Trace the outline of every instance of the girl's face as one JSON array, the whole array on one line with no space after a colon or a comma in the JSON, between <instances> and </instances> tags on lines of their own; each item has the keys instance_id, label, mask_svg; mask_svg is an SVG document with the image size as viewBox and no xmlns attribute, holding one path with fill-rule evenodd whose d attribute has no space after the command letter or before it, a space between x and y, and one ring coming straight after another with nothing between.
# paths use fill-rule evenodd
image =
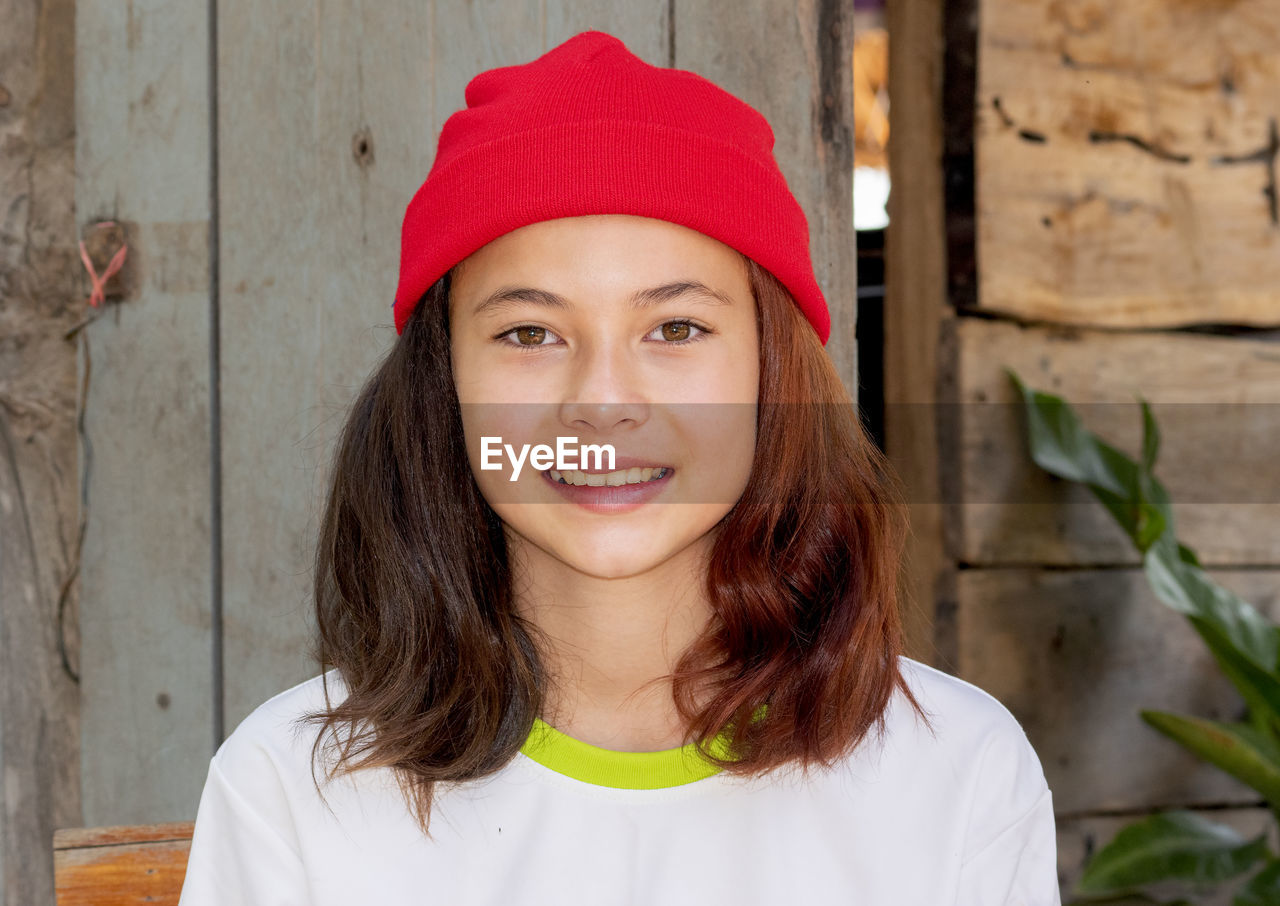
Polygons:
<instances>
[{"instance_id":1,"label":"girl's face","mask_svg":"<svg viewBox=\"0 0 1280 906\"><path fill-rule=\"evenodd\" d=\"M641 574L681 553L709 549L714 527L742 495L753 461L758 387L758 332L745 259L727 245L694 230L658 219L612 214L562 218L523 226L485 245L456 267L451 283L450 318L452 365L470 464L482 494L504 522L514 543L524 543L582 573L607 579ZM613 446L614 467L588 456L583 466L582 445Z\"/></svg>"}]
</instances>

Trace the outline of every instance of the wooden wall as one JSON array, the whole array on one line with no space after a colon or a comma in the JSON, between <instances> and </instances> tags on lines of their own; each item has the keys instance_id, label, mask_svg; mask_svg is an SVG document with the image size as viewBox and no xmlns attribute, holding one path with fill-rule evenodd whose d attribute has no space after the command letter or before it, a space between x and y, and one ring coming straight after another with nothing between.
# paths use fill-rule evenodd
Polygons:
<instances>
[{"instance_id":1,"label":"wooden wall","mask_svg":"<svg viewBox=\"0 0 1280 906\"><path fill-rule=\"evenodd\" d=\"M163 0L83 1L77 14L77 217L82 224L111 217L127 225L138 268L137 290L90 326L94 369L85 418L94 449L83 570L83 788L85 825L190 820L214 749L245 715L270 696L319 672L304 656L311 631L310 558L331 447L349 402L372 366L395 339L391 316L403 208L429 169L441 124L463 104L463 86L480 69L529 61L581 29L611 30L651 64L696 70L759 108L775 129L780 164L809 217L819 280L833 308L832 357L854 391L854 239L852 232L851 2L740 2L732 14L712 0L443 2L323 3L318 0L221 0L215 5Z\"/></svg>"},{"instance_id":2,"label":"wooden wall","mask_svg":"<svg viewBox=\"0 0 1280 906\"><path fill-rule=\"evenodd\" d=\"M1060 877L1067 892L1086 858L1131 817L1172 806L1214 807L1214 815L1251 832L1269 821L1250 790L1203 765L1138 719L1140 707L1234 719L1244 707L1185 620L1154 599L1133 549L1089 495L1043 474L1029 460L1020 406L1003 368L1077 406L1089 426L1133 454L1139 446L1138 394L1149 400L1166 434L1157 471L1172 493L1179 532L1218 580L1280 619L1280 405L1280 226L1276 183L1280 149L1280 7L1269 0L1105 4L1090 0L890 0L893 195L891 199L886 311L889 453L907 472L920 511L910 576L922 609L934 617L928 645L943 666L997 696L1023 723L1044 764L1058 817Z\"/></svg>"},{"instance_id":3,"label":"wooden wall","mask_svg":"<svg viewBox=\"0 0 1280 906\"><path fill-rule=\"evenodd\" d=\"M74 0L0 0L0 273L0 904L52 904L54 893L52 835L55 828L80 822L76 568L80 489L76 429L78 324L83 300L74 211Z\"/></svg>"}]
</instances>

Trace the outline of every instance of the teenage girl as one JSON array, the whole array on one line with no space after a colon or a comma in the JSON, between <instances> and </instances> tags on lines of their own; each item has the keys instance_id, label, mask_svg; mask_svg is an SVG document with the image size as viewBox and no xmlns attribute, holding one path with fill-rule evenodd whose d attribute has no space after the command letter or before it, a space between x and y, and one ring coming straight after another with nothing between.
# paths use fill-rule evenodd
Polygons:
<instances>
[{"instance_id":1,"label":"teenage girl","mask_svg":"<svg viewBox=\"0 0 1280 906\"><path fill-rule=\"evenodd\" d=\"M588 30L528 63L480 72L443 128L432 170L406 208L394 319L399 338L357 397L340 440L315 560L319 675L263 702L218 748L200 801L181 906L581 904L590 906L838 903L871 906L1059 906L1052 800L1038 759L1016 719L988 693L903 655L897 578L906 525L898 482L866 435L825 350L830 318L811 266L806 219L773 159L773 131L756 110L695 73L647 65L610 34Z\"/></svg>"}]
</instances>

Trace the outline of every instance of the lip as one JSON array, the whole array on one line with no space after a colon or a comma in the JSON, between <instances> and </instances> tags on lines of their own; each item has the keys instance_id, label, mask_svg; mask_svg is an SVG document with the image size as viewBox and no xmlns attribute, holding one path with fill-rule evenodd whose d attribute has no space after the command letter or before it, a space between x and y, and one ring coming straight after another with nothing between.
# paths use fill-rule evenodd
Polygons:
<instances>
[{"instance_id":1,"label":"lip","mask_svg":"<svg viewBox=\"0 0 1280 906\"><path fill-rule=\"evenodd\" d=\"M563 484L552 479L548 470L540 472L543 478L562 498L591 512L613 515L630 512L652 501L666 489L675 473L673 467L665 466L668 471L662 478L637 484L598 487ZM597 474L601 472L618 471L624 468L643 467L652 463L619 457L616 468L611 470L581 470L588 474Z\"/></svg>"}]
</instances>

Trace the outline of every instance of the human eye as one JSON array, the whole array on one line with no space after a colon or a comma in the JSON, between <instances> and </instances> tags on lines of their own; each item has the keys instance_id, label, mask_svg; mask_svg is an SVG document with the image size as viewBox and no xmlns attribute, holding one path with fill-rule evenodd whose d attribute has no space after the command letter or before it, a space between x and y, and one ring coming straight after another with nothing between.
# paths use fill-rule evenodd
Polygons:
<instances>
[{"instance_id":1,"label":"human eye","mask_svg":"<svg viewBox=\"0 0 1280 906\"><path fill-rule=\"evenodd\" d=\"M546 328L534 325L519 325L496 335L492 338L502 345L517 347L523 350L530 350L545 346L554 345L552 338L558 339L557 335Z\"/></svg>"},{"instance_id":2,"label":"human eye","mask_svg":"<svg viewBox=\"0 0 1280 906\"><path fill-rule=\"evenodd\" d=\"M654 329L648 336L656 339L664 345L682 345L702 339L706 335L713 333L710 329L702 326L690 320L678 319L665 322Z\"/></svg>"}]
</instances>

